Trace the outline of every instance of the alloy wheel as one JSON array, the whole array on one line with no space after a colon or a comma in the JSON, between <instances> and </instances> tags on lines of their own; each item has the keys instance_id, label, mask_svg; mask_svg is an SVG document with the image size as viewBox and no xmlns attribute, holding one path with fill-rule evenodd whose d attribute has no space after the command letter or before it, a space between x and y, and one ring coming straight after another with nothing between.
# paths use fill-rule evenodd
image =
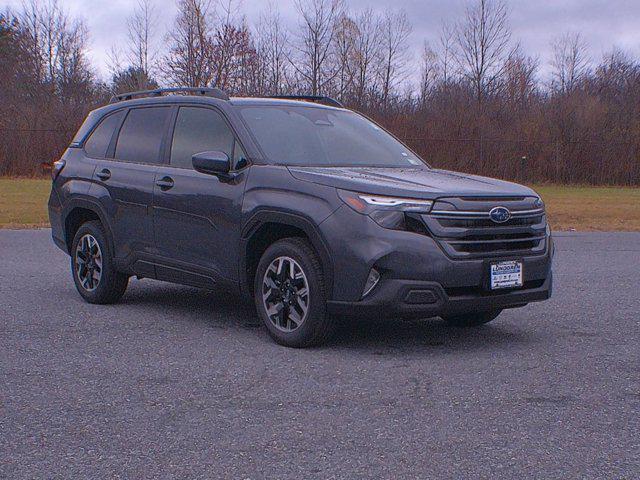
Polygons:
<instances>
[{"instance_id":1,"label":"alloy wheel","mask_svg":"<svg viewBox=\"0 0 640 480\"><path fill-rule=\"evenodd\" d=\"M90 234L85 234L80 239L77 245L75 253L75 269L77 277L82 287L87 291L94 291L98 286L102 277L103 258L101 249L95 237Z\"/></svg>"},{"instance_id":2,"label":"alloy wheel","mask_svg":"<svg viewBox=\"0 0 640 480\"><path fill-rule=\"evenodd\" d=\"M276 328L285 332L291 332L300 328L308 316L310 296L307 278L302 268L294 259L282 255L271 262L265 272L262 284L262 294L263 302L268 318Z\"/></svg>"}]
</instances>

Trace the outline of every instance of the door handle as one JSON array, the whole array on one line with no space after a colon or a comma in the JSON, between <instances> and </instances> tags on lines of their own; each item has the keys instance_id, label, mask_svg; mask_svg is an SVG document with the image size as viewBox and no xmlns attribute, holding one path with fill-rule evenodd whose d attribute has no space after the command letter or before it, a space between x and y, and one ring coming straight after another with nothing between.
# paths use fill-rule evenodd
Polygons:
<instances>
[{"instance_id":1,"label":"door handle","mask_svg":"<svg viewBox=\"0 0 640 480\"><path fill-rule=\"evenodd\" d=\"M156 185L160 187L163 190L167 190L173 187L174 186L174 182L172 178L167 176L166 176L156 181Z\"/></svg>"},{"instance_id":2,"label":"door handle","mask_svg":"<svg viewBox=\"0 0 640 480\"><path fill-rule=\"evenodd\" d=\"M103 180L107 180L111 177L111 173L108 169L104 169L97 173L96 172L96 176L100 179Z\"/></svg>"}]
</instances>

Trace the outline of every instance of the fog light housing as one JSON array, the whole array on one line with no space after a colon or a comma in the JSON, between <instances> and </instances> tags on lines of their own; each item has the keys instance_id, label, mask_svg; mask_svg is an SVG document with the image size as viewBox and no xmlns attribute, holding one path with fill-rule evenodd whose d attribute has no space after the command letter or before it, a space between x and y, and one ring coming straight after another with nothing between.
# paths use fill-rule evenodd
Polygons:
<instances>
[{"instance_id":1,"label":"fog light housing","mask_svg":"<svg viewBox=\"0 0 640 480\"><path fill-rule=\"evenodd\" d=\"M372 268L369 274L364 288L363 293L361 298L363 298L369 294L375 287L378 283L380 279L380 275L378 271L374 268Z\"/></svg>"}]
</instances>

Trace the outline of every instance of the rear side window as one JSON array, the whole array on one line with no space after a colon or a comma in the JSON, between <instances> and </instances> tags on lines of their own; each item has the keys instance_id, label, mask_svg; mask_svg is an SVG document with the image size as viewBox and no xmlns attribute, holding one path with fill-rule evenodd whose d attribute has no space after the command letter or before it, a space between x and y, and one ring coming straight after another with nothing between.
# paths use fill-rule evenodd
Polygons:
<instances>
[{"instance_id":1,"label":"rear side window","mask_svg":"<svg viewBox=\"0 0 640 480\"><path fill-rule=\"evenodd\" d=\"M116 159L140 163L161 163L160 154L160 149L165 128L170 112L170 107L148 107L131 109L127 115L119 134L116 146L115 155Z\"/></svg>"},{"instance_id":2,"label":"rear side window","mask_svg":"<svg viewBox=\"0 0 640 480\"><path fill-rule=\"evenodd\" d=\"M82 146L82 141L88 133L93 127L96 123L95 118L100 115L95 111L91 111L88 115L73 138L70 147L76 148Z\"/></svg>"},{"instance_id":3,"label":"rear side window","mask_svg":"<svg viewBox=\"0 0 640 480\"><path fill-rule=\"evenodd\" d=\"M118 127L124 114L124 111L119 111L104 118L91 134L89 138L85 142L85 152L91 157L102 158L106 157L107 151L115 129Z\"/></svg>"},{"instance_id":4,"label":"rear side window","mask_svg":"<svg viewBox=\"0 0 640 480\"><path fill-rule=\"evenodd\" d=\"M172 142L170 164L175 167L192 168L192 155L207 151L223 151L233 160L234 136L221 114L211 109L198 107L181 107L178 113Z\"/></svg>"}]
</instances>

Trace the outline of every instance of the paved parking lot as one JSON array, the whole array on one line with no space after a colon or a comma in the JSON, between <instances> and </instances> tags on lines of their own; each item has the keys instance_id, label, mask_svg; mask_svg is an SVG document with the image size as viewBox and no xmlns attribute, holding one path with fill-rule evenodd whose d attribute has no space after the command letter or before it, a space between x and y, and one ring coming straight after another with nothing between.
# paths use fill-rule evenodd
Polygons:
<instances>
[{"instance_id":1,"label":"paved parking lot","mask_svg":"<svg viewBox=\"0 0 640 480\"><path fill-rule=\"evenodd\" d=\"M133 282L122 303L108 307L83 304L70 279L67 257L53 246L47 230L15 231L0 231L0 478L9 478L409 478L639 478L640 469L640 234L558 234L554 297L548 302L506 312L496 322L474 331L450 330L438 321L344 321L330 345L312 350L289 350L271 343L250 309L233 296L145 280Z\"/></svg>"}]
</instances>

